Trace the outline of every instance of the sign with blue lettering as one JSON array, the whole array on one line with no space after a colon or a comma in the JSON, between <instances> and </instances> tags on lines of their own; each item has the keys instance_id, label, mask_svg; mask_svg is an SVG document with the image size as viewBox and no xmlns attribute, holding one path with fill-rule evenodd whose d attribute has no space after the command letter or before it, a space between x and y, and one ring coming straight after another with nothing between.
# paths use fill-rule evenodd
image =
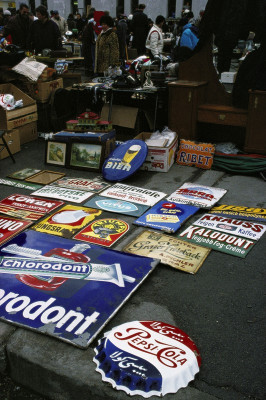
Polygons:
<instances>
[{"instance_id":1,"label":"sign with blue lettering","mask_svg":"<svg viewBox=\"0 0 266 400\"><path fill-rule=\"evenodd\" d=\"M0 266L3 270L0 281L0 305L1 319L56 337L82 348L86 348L94 339L99 332L155 267L159 261L151 258L128 254L111 250L95 245L55 236L51 236L44 233L28 230L5 243L0 249L0 256L3 257ZM9 267L10 273L3 271Z\"/></svg>"},{"instance_id":2,"label":"sign with blue lettering","mask_svg":"<svg viewBox=\"0 0 266 400\"><path fill-rule=\"evenodd\" d=\"M102 196L94 196L94 197L84 204L86 206L107 211L122 214L134 216L140 216L150 207L141 204L137 204L132 202L121 200L109 198Z\"/></svg>"},{"instance_id":3,"label":"sign with blue lettering","mask_svg":"<svg viewBox=\"0 0 266 400\"><path fill-rule=\"evenodd\" d=\"M145 160L147 156L148 152L148 146L144 141L140 140L129 140L115 148L109 157L105 162L102 170L104 178L109 181L121 181L127 178L133 174L141 167Z\"/></svg>"},{"instance_id":4,"label":"sign with blue lettering","mask_svg":"<svg viewBox=\"0 0 266 400\"><path fill-rule=\"evenodd\" d=\"M149 210L135 221L134 224L161 230L170 233L176 232L187 219L194 214L199 210L199 208L191 205L179 204L165 200L161 200L160 202L156 204Z\"/></svg>"}]
</instances>

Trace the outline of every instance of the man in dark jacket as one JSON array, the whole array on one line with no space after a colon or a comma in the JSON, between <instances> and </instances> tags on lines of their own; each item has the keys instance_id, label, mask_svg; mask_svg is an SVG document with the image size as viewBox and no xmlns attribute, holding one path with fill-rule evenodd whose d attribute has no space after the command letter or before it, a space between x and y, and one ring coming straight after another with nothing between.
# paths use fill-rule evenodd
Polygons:
<instances>
[{"instance_id":1,"label":"man in dark jacket","mask_svg":"<svg viewBox=\"0 0 266 400\"><path fill-rule=\"evenodd\" d=\"M56 23L49 19L49 15L45 6L40 5L40 6L36 8L36 15L38 20L34 21L31 31L30 39L31 45L31 49L35 50L35 54L41 53L42 49L47 49L56 50L62 47L61 36L59 29Z\"/></svg>"},{"instance_id":2,"label":"man in dark jacket","mask_svg":"<svg viewBox=\"0 0 266 400\"><path fill-rule=\"evenodd\" d=\"M145 4L139 4L139 8L134 12L132 21L133 41L133 47L137 49L138 56L139 55L144 55L146 51L145 45L147 36L149 30L148 23L148 19L147 15L143 12L145 8Z\"/></svg>"},{"instance_id":3,"label":"man in dark jacket","mask_svg":"<svg viewBox=\"0 0 266 400\"><path fill-rule=\"evenodd\" d=\"M13 44L18 46L25 50L29 49L29 39L30 31L33 21L29 17L29 8L27 4L21 3L20 5L18 14L10 18L8 22L3 31L2 36L7 37L5 36L11 35Z\"/></svg>"}]
</instances>

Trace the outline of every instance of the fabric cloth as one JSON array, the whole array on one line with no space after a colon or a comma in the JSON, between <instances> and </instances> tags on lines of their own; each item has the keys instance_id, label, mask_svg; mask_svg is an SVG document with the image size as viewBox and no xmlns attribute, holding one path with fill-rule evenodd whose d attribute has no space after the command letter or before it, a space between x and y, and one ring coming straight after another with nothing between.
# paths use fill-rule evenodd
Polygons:
<instances>
[{"instance_id":1,"label":"fabric cloth","mask_svg":"<svg viewBox=\"0 0 266 400\"><path fill-rule=\"evenodd\" d=\"M56 23L49 19L44 23L38 20L33 22L30 38L31 45L31 49L34 49L36 54L40 53L43 49L47 49L56 50L62 47L61 39L61 35L58 27Z\"/></svg>"},{"instance_id":2,"label":"fabric cloth","mask_svg":"<svg viewBox=\"0 0 266 400\"><path fill-rule=\"evenodd\" d=\"M66 21L63 17L60 16L59 19L57 19L53 17L50 19L56 23L59 29L61 36L65 34L68 30L68 25Z\"/></svg>"},{"instance_id":3,"label":"fabric cloth","mask_svg":"<svg viewBox=\"0 0 266 400\"><path fill-rule=\"evenodd\" d=\"M6 37L11 34L13 44L18 46L25 50L28 50L29 48L30 31L32 26L33 22L29 17L23 18L19 13L15 16L10 18L8 22L5 26L3 32L3 36Z\"/></svg>"},{"instance_id":4,"label":"fabric cloth","mask_svg":"<svg viewBox=\"0 0 266 400\"><path fill-rule=\"evenodd\" d=\"M163 38L162 31L158 26L154 24L150 30L147 37L146 44L146 48L151 52L153 57L159 56L162 53L164 44Z\"/></svg>"},{"instance_id":5,"label":"fabric cloth","mask_svg":"<svg viewBox=\"0 0 266 400\"><path fill-rule=\"evenodd\" d=\"M184 26L182 34L180 40L180 47L182 46L190 48L192 51L195 48L199 40L195 32L194 30L193 32L193 25L190 23L189 23Z\"/></svg>"},{"instance_id":6,"label":"fabric cloth","mask_svg":"<svg viewBox=\"0 0 266 400\"><path fill-rule=\"evenodd\" d=\"M117 35L111 28L104 32L102 31L98 37L96 43L96 50L95 57L96 55L95 64L95 72L99 73L103 73L107 70L109 66L113 65L120 66L119 57L119 45Z\"/></svg>"}]
</instances>

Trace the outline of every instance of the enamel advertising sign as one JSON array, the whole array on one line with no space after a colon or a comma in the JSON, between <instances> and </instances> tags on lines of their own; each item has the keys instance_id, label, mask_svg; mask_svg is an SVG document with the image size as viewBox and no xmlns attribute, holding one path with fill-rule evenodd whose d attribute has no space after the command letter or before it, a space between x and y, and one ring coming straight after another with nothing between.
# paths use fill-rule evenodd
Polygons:
<instances>
[{"instance_id":1,"label":"enamel advertising sign","mask_svg":"<svg viewBox=\"0 0 266 400\"><path fill-rule=\"evenodd\" d=\"M153 228L162 230L166 232L172 233L176 232L187 219L194 214L200 209L194 206L188 205L179 204L165 200L163 200L156 204L149 210L135 221L134 224Z\"/></svg>"},{"instance_id":2,"label":"enamel advertising sign","mask_svg":"<svg viewBox=\"0 0 266 400\"><path fill-rule=\"evenodd\" d=\"M190 183L185 183L169 196L167 200L179 203L188 204L195 205L193 206L204 208L210 208L218 201L223 197L227 190L219 188L206 186Z\"/></svg>"},{"instance_id":3,"label":"enamel advertising sign","mask_svg":"<svg viewBox=\"0 0 266 400\"><path fill-rule=\"evenodd\" d=\"M20 219L15 218L7 216L0 215L0 243L4 243L12 237L28 227L32 224L32 222L20 220Z\"/></svg>"},{"instance_id":4,"label":"enamel advertising sign","mask_svg":"<svg viewBox=\"0 0 266 400\"><path fill-rule=\"evenodd\" d=\"M127 201L109 198L99 195L101 196L95 196L91 199L90 199L83 205L99 209L105 210L105 211L134 216L139 216L143 214L149 207L144 205L131 202Z\"/></svg>"},{"instance_id":5,"label":"enamel advertising sign","mask_svg":"<svg viewBox=\"0 0 266 400\"><path fill-rule=\"evenodd\" d=\"M157 265L158 260L126 254L91 244L86 244L76 241L54 236L51 241L51 236L42 233L29 230L20 234L5 244L0 249L0 255L5 257L0 266L17 269L17 274L2 273L0 281L0 319L53 336L82 348L86 348L106 324ZM76 275L75 279L61 276L59 271L70 272ZM46 269L51 271L50 277L41 273ZM30 272L39 269L40 276ZM80 277L78 271L84 272L85 276ZM26 257L24 264L22 257ZM55 271L59 272L55 277Z\"/></svg>"},{"instance_id":6,"label":"enamel advertising sign","mask_svg":"<svg viewBox=\"0 0 266 400\"><path fill-rule=\"evenodd\" d=\"M210 252L211 250L205 247L201 246L181 240L180 239L163 234L146 230L139 235L123 249L123 251L134 254L160 259L161 263L168 265L188 273L195 274L201 266Z\"/></svg>"},{"instance_id":7,"label":"enamel advertising sign","mask_svg":"<svg viewBox=\"0 0 266 400\"><path fill-rule=\"evenodd\" d=\"M102 211L90 208L78 206L70 205L66 205L55 213L47 217L33 226L32 229L37 231L70 238L78 231L83 228L96 218L96 216L101 215Z\"/></svg>"},{"instance_id":8,"label":"enamel advertising sign","mask_svg":"<svg viewBox=\"0 0 266 400\"><path fill-rule=\"evenodd\" d=\"M76 189L84 191L86 191L94 193L98 193L110 186L111 185L107 183L102 181L91 180L82 178L72 178L64 177L60 179L53 183L53 186L57 186L72 189Z\"/></svg>"},{"instance_id":9,"label":"enamel advertising sign","mask_svg":"<svg viewBox=\"0 0 266 400\"><path fill-rule=\"evenodd\" d=\"M266 229L266 225L260 224L258 223L241 220L220 216L209 214L205 214L198 220L194 222L194 225L211 228L218 231L227 232L233 233L235 235L256 240L258 240L264 233Z\"/></svg>"},{"instance_id":10,"label":"enamel advertising sign","mask_svg":"<svg viewBox=\"0 0 266 400\"><path fill-rule=\"evenodd\" d=\"M156 191L149 189L118 183L100 193L103 196L119 199L149 206L152 206L167 195L165 193Z\"/></svg>"},{"instance_id":11,"label":"enamel advertising sign","mask_svg":"<svg viewBox=\"0 0 266 400\"><path fill-rule=\"evenodd\" d=\"M18 194L14 194L0 201L0 212L10 215L33 220L37 220L46 214L63 205L65 203L61 201L49 200L45 200L41 198L30 196Z\"/></svg>"},{"instance_id":12,"label":"enamel advertising sign","mask_svg":"<svg viewBox=\"0 0 266 400\"><path fill-rule=\"evenodd\" d=\"M222 205L217 205L212 208L209 212L217 215L221 215L225 217L242 219L251 221L262 222L266 223L266 210L265 208L255 207L241 206L231 205L220 204Z\"/></svg>"},{"instance_id":13,"label":"enamel advertising sign","mask_svg":"<svg viewBox=\"0 0 266 400\"><path fill-rule=\"evenodd\" d=\"M256 243L252 240L243 238L230 233L231 234L217 231L212 229L200 227L195 225L191 225L181 233L180 232L179 237L187 241L198 244L211 248L215 250L240 257L245 258L248 253Z\"/></svg>"},{"instance_id":14,"label":"enamel advertising sign","mask_svg":"<svg viewBox=\"0 0 266 400\"><path fill-rule=\"evenodd\" d=\"M0 184L7 185L5 186L10 186L14 187L21 188L33 191L34 190L36 190L43 187L40 185L28 182L22 182L24 181L19 182L15 180L12 179L0 178Z\"/></svg>"},{"instance_id":15,"label":"enamel advertising sign","mask_svg":"<svg viewBox=\"0 0 266 400\"><path fill-rule=\"evenodd\" d=\"M115 242L129 230L129 225L124 221L119 219L111 218L104 219L99 219L91 223L74 236L74 239L81 240L87 242L96 244L107 247L111 247Z\"/></svg>"},{"instance_id":16,"label":"enamel advertising sign","mask_svg":"<svg viewBox=\"0 0 266 400\"><path fill-rule=\"evenodd\" d=\"M31 194L43 197L54 198L67 201L76 203L80 203L84 201L93 195L93 193L85 192L80 190L76 190L64 188L59 187L51 185L47 185L36 191Z\"/></svg>"},{"instance_id":17,"label":"enamel advertising sign","mask_svg":"<svg viewBox=\"0 0 266 400\"><path fill-rule=\"evenodd\" d=\"M180 139L179 149L177 153L176 162L181 165L193 166L204 169L210 169L213 163L213 158L215 151L215 145L208 143L200 143L184 139Z\"/></svg>"}]
</instances>

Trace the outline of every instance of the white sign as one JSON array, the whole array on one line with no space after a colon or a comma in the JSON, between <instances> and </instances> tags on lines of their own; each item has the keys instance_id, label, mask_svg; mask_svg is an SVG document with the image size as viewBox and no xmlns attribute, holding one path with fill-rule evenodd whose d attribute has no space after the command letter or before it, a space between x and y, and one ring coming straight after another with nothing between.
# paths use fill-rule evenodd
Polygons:
<instances>
[{"instance_id":1,"label":"white sign","mask_svg":"<svg viewBox=\"0 0 266 400\"><path fill-rule=\"evenodd\" d=\"M262 236L266 229L266 225L254 222L251 222L243 220L239 220L226 217L222 216L218 216L213 214L205 214L198 220L193 224L200 226L213 229L224 232L230 232L236 235L255 240L257 240Z\"/></svg>"},{"instance_id":2,"label":"white sign","mask_svg":"<svg viewBox=\"0 0 266 400\"><path fill-rule=\"evenodd\" d=\"M133 186L128 185L119 183L117 183L104 191L100 193L103 196L119 199L145 205L152 206L160 200L166 196L166 194L162 192L155 191L150 189Z\"/></svg>"},{"instance_id":3,"label":"white sign","mask_svg":"<svg viewBox=\"0 0 266 400\"><path fill-rule=\"evenodd\" d=\"M62 187L73 189L79 189L83 191L89 191L95 193L97 193L110 186L111 185L102 181L93 180L81 178L70 178L64 177L60 179L53 183L53 186L57 186Z\"/></svg>"},{"instance_id":4,"label":"white sign","mask_svg":"<svg viewBox=\"0 0 266 400\"><path fill-rule=\"evenodd\" d=\"M167 200L174 202L185 204L190 204L198 207L205 208L210 208L223 197L227 190L219 188L214 187L210 187L192 183L185 183L168 197Z\"/></svg>"},{"instance_id":5,"label":"white sign","mask_svg":"<svg viewBox=\"0 0 266 400\"><path fill-rule=\"evenodd\" d=\"M80 203L84 201L93 195L93 193L85 192L84 191L68 189L54 186L47 185L36 191L31 194L32 195L37 195L43 197L53 198L70 201L68 202Z\"/></svg>"}]
</instances>

